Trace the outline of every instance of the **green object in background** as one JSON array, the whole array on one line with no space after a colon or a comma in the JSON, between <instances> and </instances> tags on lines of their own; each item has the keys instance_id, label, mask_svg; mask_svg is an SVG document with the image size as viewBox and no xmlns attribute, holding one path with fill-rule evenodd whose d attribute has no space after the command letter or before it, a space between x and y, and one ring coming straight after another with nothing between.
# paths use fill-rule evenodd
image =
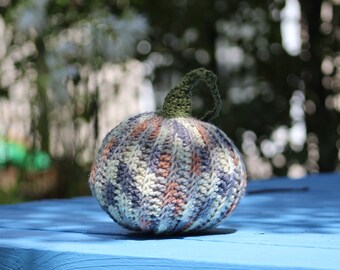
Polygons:
<instances>
[{"instance_id":1,"label":"green object in background","mask_svg":"<svg viewBox=\"0 0 340 270\"><path fill-rule=\"evenodd\" d=\"M44 170L50 167L51 163L51 160L48 154L44 152L40 151L37 151L37 152L29 154L28 155L26 159L26 163L25 164L28 169L35 170Z\"/></svg>"},{"instance_id":2,"label":"green object in background","mask_svg":"<svg viewBox=\"0 0 340 270\"><path fill-rule=\"evenodd\" d=\"M39 151L35 151L31 153L27 151L27 149L22 145L15 143L6 141L0 139L0 167L7 165L5 164L9 164L30 170L43 170L48 169L51 165L51 159L49 155L45 152Z\"/></svg>"}]
</instances>

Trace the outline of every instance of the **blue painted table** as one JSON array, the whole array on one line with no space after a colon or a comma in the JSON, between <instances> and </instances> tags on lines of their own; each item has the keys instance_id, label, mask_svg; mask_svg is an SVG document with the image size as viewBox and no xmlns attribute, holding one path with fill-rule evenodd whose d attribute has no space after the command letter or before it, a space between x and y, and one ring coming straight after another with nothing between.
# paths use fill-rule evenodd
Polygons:
<instances>
[{"instance_id":1,"label":"blue painted table","mask_svg":"<svg viewBox=\"0 0 340 270\"><path fill-rule=\"evenodd\" d=\"M218 228L199 235L186 235L170 237L158 237L132 233L117 226L99 207L93 198L85 197L66 200L47 200L0 207L0 270L29 269L59 270L78 269L182 269L315 269L340 269L340 174L331 174L310 176L300 180L279 179L249 184L247 196L243 199L233 216Z\"/></svg>"}]
</instances>

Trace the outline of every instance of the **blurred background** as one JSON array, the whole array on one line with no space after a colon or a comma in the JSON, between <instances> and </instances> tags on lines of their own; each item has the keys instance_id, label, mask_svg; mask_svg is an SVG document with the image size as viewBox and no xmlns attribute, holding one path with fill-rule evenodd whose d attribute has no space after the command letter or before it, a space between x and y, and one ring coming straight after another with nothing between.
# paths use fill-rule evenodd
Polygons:
<instances>
[{"instance_id":1,"label":"blurred background","mask_svg":"<svg viewBox=\"0 0 340 270\"><path fill-rule=\"evenodd\" d=\"M223 105L220 117L214 120L214 124L224 130L242 152L251 178L262 179L278 176L300 177L308 173L336 171L340 169L340 0L199 0L162 0L158 1L136 0L30 0L24 1L0 0L0 203L9 203L42 198L59 198L90 194L87 181L92 161L105 134L121 121L132 115L160 108L167 92L186 73L194 68L205 67L217 73ZM193 114L199 118L212 105L212 99L204 89L198 89L193 98Z\"/></svg>"}]
</instances>

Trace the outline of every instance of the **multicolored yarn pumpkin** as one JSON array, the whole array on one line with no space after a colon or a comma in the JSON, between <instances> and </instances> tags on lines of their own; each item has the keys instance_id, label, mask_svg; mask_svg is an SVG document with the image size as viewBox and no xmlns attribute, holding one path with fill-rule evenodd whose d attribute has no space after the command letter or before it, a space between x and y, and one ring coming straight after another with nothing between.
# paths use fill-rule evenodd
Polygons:
<instances>
[{"instance_id":1,"label":"multicolored yarn pumpkin","mask_svg":"<svg viewBox=\"0 0 340 270\"><path fill-rule=\"evenodd\" d=\"M238 151L229 138L222 131L212 124L191 117L191 91L199 81L204 81L211 91L215 102L214 109L206 113L202 120L209 120L217 116L222 105L216 84L216 76L210 71L203 69L197 69L187 74L176 87L171 90L165 99L163 107L160 111L140 114L126 120L110 131L104 139L89 179L89 184L93 194L97 199L101 206L110 216L116 222L127 229L158 234L168 234L204 230L215 226L226 219L232 212L244 193L246 185L246 169Z\"/></svg>"}]
</instances>

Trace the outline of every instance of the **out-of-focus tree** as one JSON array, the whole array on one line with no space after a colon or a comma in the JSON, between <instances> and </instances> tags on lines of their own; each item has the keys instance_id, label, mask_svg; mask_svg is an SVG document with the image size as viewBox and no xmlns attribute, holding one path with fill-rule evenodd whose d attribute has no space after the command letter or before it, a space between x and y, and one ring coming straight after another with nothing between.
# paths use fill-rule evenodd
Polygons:
<instances>
[{"instance_id":1,"label":"out-of-focus tree","mask_svg":"<svg viewBox=\"0 0 340 270\"><path fill-rule=\"evenodd\" d=\"M31 123L23 125L30 130L34 139L28 144L35 148L65 156L63 171L67 179L80 178L72 174L76 169L83 170L80 157L93 157L98 130L98 115L109 95L98 96L102 88L111 87L115 99L124 104L122 89L133 82L137 84L136 76L126 75L130 70L137 71L138 79L144 76L139 70L141 66L157 90L157 101L159 106L167 91L189 70L203 66L218 74L223 106L221 114L214 122L230 136L243 153L251 176L255 178L264 178L276 175L300 176L307 172L330 171L340 168L339 162L340 60L339 50L340 36L340 0L267 0L263 1L245 0L171 0L167 1L125 0L86 1L82 0L30 0L26 1L0 0L0 50L0 99L18 92L18 82L31 91L24 97L29 100ZM198 117L204 114L204 108L211 107L212 99L202 85L193 100L194 114ZM293 53L286 48L288 43L283 34L283 28L288 29L288 36L297 35L301 41ZM94 140L79 140L79 133L85 134ZM284 26L287 22L295 24L295 32ZM109 81L105 81L110 70L116 72ZM127 60L133 56L138 58L137 62ZM66 128L69 132L62 135L60 131ZM51 141L60 143L51 146ZM126 84L116 84L120 80ZM296 6L293 10L287 7Z\"/></svg>"},{"instance_id":2,"label":"out-of-focus tree","mask_svg":"<svg viewBox=\"0 0 340 270\"><path fill-rule=\"evenodd\" d=\"M56 1L42 0L14 1L0 1L0 22L3 38L0 42L0 98L10 98L19 93L22 101L27 103L24 114L26 120L25 129L31 134L25 143L29 149L38 149L51 154L60 176L61 188L59 196L67 195L71 186L80 183L82 187L86 187L87 164L94 158L98 134L98 117L105 94L103 90L108 89L118 100L120 87L125 79L121 75L130 76L126 68L133 69L135 82L140 82L144 75L140 73L140 64L129 61L135 53L137 42L147 35L147 20L128 8L121 12L113 12L111 4L100 1L87 2L80 0L70 1L60 0ZM5 136L10 127L5 127L0 124L1 136Z\"/></svg>"},{"instance_id":3,"label":"out-of-focus tree","mask_svg":"<svg viewBox=\"0 0 340 270\"><path fill-rule=\"evenodd\" d=\"M315 172L320 171L331 171L335 169L339 169L340 149L340 103L340 6L340 2L335 0L333 1L318 0L314 1L300 0L301 9L302 11L303 49L301 53L301 57L304 62L302 66L301 77L305 86L305 92L306 102L305 107L308 136L307 140L308 162L308 169Z\"/></svg>"},{"instance_id":4,"label":"out-of-focus tree","mask_svg":"<svg viewBox=\"0 0 340 270\"><path fill-rule=\"evenodd\" d=\"M246 0L237 1L209 0L197 1L188 0L156 1L131 0L126 2L148 17L151 29L149 39L142 42L152 48L146 51L142 50L140 57L146 61L154 71L156 89L169 88L184 72L203 65L219 74L221 95L224 99L222 115L214 122L225 131L243 151L251 176L258 178L280 175L300 176L307 172L330 171L339 168L339 110L336 106L338 99L335 88L339 79L337 59L339 42L339 18L337 1L301 1L302 23L298 17L295 23L301 27L302 39L308 31L310 38L303 41L303 48L292 55L284 49L281 31L284 20L289 20L290 12L300 12L300 10L282 10L293 1L275 0L260 1ZM202 115L201 109L209 107L211 99L203 90L195 99L197 105L195 111L196 115ZM332 19L328 21L329 32L325 36L322 29L328 27L320 18L321 2L332 10ZM322 74L330 60L333 64L329 75ZM325 83L334 86L333 94L325 88ZM315 113L310 113L310 108L314 109ZM330 54L332 60L326 57ZM333 79L330 84L330 74Z\"/></svg>"}]
</instances>

